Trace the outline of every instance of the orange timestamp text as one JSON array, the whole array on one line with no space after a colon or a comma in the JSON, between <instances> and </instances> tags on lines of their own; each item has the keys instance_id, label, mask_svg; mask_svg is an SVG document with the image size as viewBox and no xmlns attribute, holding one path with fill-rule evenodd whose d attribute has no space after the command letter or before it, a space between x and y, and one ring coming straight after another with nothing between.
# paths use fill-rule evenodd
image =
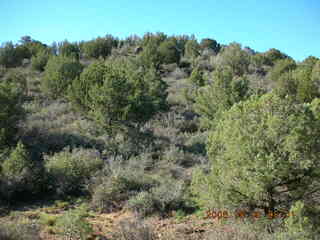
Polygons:
<instances>
[{"instance_id":1,"label":"orange timestamp text","mask_svg":"<svg viewBox=\"0 0 320 240\"><path fill-rule=\"evenodd\" d=\"M207 212L206 210L206 214L205 218L218 219L218 220L222 219L239 218L249 218L258 219L264 217L265 217L269 219L283 219L289 217L293 217L296 215L292 212L270 211L266 214L261 212L262 211L255 211L251 212L244 210L236 210L233 212L226 210L220 210L216 211L212 210L208 210Z\"/></svg>"}]
</instances>

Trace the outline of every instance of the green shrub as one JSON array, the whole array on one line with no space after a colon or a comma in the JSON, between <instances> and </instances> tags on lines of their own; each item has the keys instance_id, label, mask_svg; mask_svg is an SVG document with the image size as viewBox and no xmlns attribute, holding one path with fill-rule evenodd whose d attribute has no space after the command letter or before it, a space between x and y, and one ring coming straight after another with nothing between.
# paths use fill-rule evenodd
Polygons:
<instances>
[{"instance_id":1,"label":"green shrub","mask_svg":"<svg viewBox=\"0 0 320 240\"><path fill-rule=\"evenodd\" d=\"M296 239L311 240L316 239L316 234L314 230L311 222L307 216L306 215L304 206L303 202L299 201L298 201L291 207L290 212L293 216L288 217L285 221L285 226L284 231L277 234L277 239L281 240L292 239Z\"/></svg>"},{"instance_id":2,"label":"green shrub","mask_svg":"<svg viewBox=\"0 0 320 240\"><path fill-rule=\"evenodd\" d=\"M34 55L31 59L31 65L34 70L43 71L45 70L45 67L49 59L50 55L49 51L46 49L39 51L35 57Z\"/></svg>"},{"instance_id":3,"label":"green shrub","mask_svg":"<svg viewBox=\"0 0 320 240\"><path fill-rule=\"evenodd\" d=\"M144 223L140 220L136 219L126 219L121 221L117 227L115 232L113 232L111 239L114 240L153 240L157 239L154 231L152 227Z\"/></svg>"},{"instance_id":4,"label":"green shrub","mask_svg":"<svg viewBox=\"0 0 320 240\"><path fill-rule=\"evenodd\" d=\"M32 167L32 163L24 146L21 142L19 142L15 150L11 153L9 158L5 160L3 164L2 165L2 174L10 178L10 177L19 176L25 169L29 169L29 171Z\"/></svg>"},{"instance_id":5,"label":"green shrub","mask_svg":"<svg viewBox=\"0 0 320 240\"><path fill-rule=\"evenodd\" d=\"M84 240L88 239L88 238L93 231L91 224L86 220L87 212L88 210L84 208L80 208L78 209L68 210L66 213L57 219L56 228L58 229L58 233L63 236L69 239L79 239Z\"/></svg>"},{"instance_id":6,"label":"green shrub","mask_svg":"<svg viewBox=\"0 0 320 240\"><path fill-rule=\"evenodd\" d=\"M302 199L307 195L311 198L310 194L314 193L319 179L318 171L319 165L319 140L320 133L319 122L312 113L309 105L303 104L297 104L287 99L283 99L269 93L260 98L254 97L247 101L237 104L224 114L216 129L210 133L208 141L208 154L212 166L208 175L203 173L194 175L194 191L199 196L198 200L206 207L221 206L238 207L241 203L252 207L264 209L264 211L274 211L297 198Z\"/></svg>"},{"instance_id":7,"label":"green shrub","mask_svg":"<svg viewBox=\"0 0 320 240\"><path fill-rule=\"evenodd\" d=\"M39 218L40 223L46 226L52 227L56 224L58 216L45 213L41 213L40 216L40 220Z\"/></svg>"},{"instance_id":8,"label":"green shrub","mask_svg":"<svg viewBox=\"0 0 320 240\"><path fill-rule=\"evenodd\" d=\"M20 141L17 146L4 161L2 165L2 169L0 173L0 182L2 179L2 183L0 189L0 195L5 199L10 201L13 200L22 200L26 194L30 197L35 193L37 193L41 188L42 175L41 170L39 166L33 162L28 152L24 146Z\"/></svg>"},{"instance_id":9,"label":"green shrub","mask_svg":"<svg viewBox=\"0 0 320 240\"><path fill-rule=\"evenodd\" d=\"M122 171L121 169L119 173L115 173L109 176L105 176L97 180L101 184L94 184L97 186L93 186L92 193L92 201L91 203L94 208L100 211L109 212L115 209L121 209L126 201L133 196L138 192L147 190L151 188L154 184L153 180L141 174L133 172L133 169L127 169Z\"/></svg>"},{"instance_id":10,"label":"green shrub","mask_svg":"<svg viewBox=\"0 0 320 240\"><path fill-rule=\"evenodd\" d=\"M175 210L181 207L183 207L184 203L185 186L183 182L181 181L173 181L167 180L162 183L158 186L151 189L151 191L154 201L155 199L155 204L156 208L161 214L166 213L171 210Z\"/></svg>"},{"instance_id":11,"label":"green shrub","mask_svg":"<svg viewBox=\"0 0 320 240\"><path fill-rule=\"evenodd\" d=\"M102 160L97 152L93 150L89 150L78 148L71 150L67 147L64 151L57 153L52 156L45 156L45 168L49 176L51 183L55 190L58 195L72 194L83 191L83 185L95 172L101 168L103 163Z\"/></svg>"},{"instance_id":12,"label":"green shrub","mask_svg":"<svg viewBox=\"0 0 320 240\"><path fill-rule=\"evenodd\" d=\"M129 199L127 205L128 209L132 210L133 211L139 215L145 217L143 216L147 216L155 212L155 201L152 194L148 192L140 192L135 196Z\"/></svg>"},{"instance_id":13,"label":"green shrub","mask_svg":"<svg viewBox=\"0 0 320 240\"><path fill-rule=\"evenodd\" d=\"M106 62L98 62L91 65L82 73L79 79L76 79L69 90L71 102L82 109L86 113L94 119L100 124L106 128L111 128L115 126L131 126L135 124L141 124L149 120L156 112L168 109L166 99L167 95L166 90L167 87L165 83L155 71L151 69L146 71L138 69L132 61L119 60Z\"/></svg>"},{"instance_id":14,"label":"green shrub","mask_svg":"<svg viewBox=\"0 0 320 240\"><path fill-rule=\"evenodd\" d=\"M213 127L223 112L229 109L236 103L245 100L249 97L250 93L249 84L248 80L244 77L234 78L231 71L223 69L217 70L213 73L214 82L210 85L206 87L199 90L197 95L196 102L194 108L197 113L201 115L200 121L202 128L209 128Z\"/></svg>"},{"instance_id":15,"label":"green shrub","mask_svg":"<svg viewBox=\"0 0 320 240\"><path fill-rule=\"evenodd\" d=\"M71 43L66 40L64 41L59 43L58 46L58 51L60 56L71 58L78 60L79 60L80 56L80 50L78 45L76 44L78 43Z\"/></svg>"},{"instance_id":16,"label":"green shrub","mask_svg":"<svg viewBox=\"0 0 320 240\"><path fill-rule=\"evenodd\" d=\"M105 37L99 37L93 40L86 42L82 44L81 48L85 56L91 58L97 58L101 57L105 58L111 54L111 51L113 47L117 47L118 40L113 37L114 36L108 35Z\"/></svg>"},{"instance_id":17,"label":"green shrub","mask_svg":"<svg viewBox=\"0 0 320 240\"><path fill-rule=\"evenodd\" d=\"M192 72L190 78L188 79L191 84L196 87L203 87L205 84L205 80L203 74L203 73L199 68L195 68Z\"/></svg>"},{"instance_id":18,"label":"green shrub","mask_svg":"<svg viewBox=\"0 0 320 240\"><path fill-rule=\"evenodd\" d=\"M12 222L0 222L0 239L3 240L40 240L39 229L36 225L32 223Z\"/></svg>"},{"instance_id":19,"label":"green shrub","mask_svg":"<svg viewBox=\"0 0 320 240\"><path fill-rule=\"evenodd\" d=\"M248 70L248 69L250 61L249 54L245 51L242 48L240 44L234 42L230 44L225 48L221 51L220 51L218 56L220 60L219 64L217 65L221 68L226 68L230 69L233 76L242 76L249 71Z\"/></svg>"},{"instance_id":20,"label":"green shrub","mask_svg":"<svg viewBox=\"0 0 320 240\"><path fill-rule=\"evenodd\" d=\"M48 61L47 66L46 64L44 75L41 83L41 87L44 92L49 96L53 98L56 98L64 96L66 94L68 87L74 79L78 77L82 71L82 65L77 61L71 58L63 56L52 56Z\"/></svg>"},{"instance_id":21,"label":"green shrub","mask_svg":"<svg viewBox=\"0 0 320 240\"><path fill-rule=\"evenodd\" d=\"M159 52L161 56L162 63L168 64L173 63L179 63L180 57L180 53L177 46L177 42L173 39L169 39L161 43L158 49Z\"/></svg>"},{"instance_id":22,"label":"green shrub","mask_svg":"<svg viewBox=\"0 0 320 240\"><path fill-rule=\"evenodd\" d=\"M1 65L7 68L16 67L21 65L24 58L27 57L28 53L28 51L25 47L21 46L14 45L12 42L7 42L0 47L0 65Z\"/></svg>"},{"instance_id":23,"label":"green shrub","mask_svg":"<svg viewBox=\"0 0 320 240\"><path fill-rule=\"evenodd\" d=\"M0 149L4 147L12 145L16 136L18 128L18 123L24 117L24 112L22 107L23 93L21 86L20 88L20 83L16 83L9 81L10 82L4 81L6 82L0 82Z\"/></svg>"}]
</instances>

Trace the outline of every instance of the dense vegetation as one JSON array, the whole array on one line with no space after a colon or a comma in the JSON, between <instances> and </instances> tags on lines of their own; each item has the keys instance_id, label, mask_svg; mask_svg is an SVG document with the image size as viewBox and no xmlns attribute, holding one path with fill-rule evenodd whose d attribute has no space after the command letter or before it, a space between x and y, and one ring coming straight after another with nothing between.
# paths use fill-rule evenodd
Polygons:
<instances>
[{"instance_id":1,"label":"dense vegetation","mask_svg":"<svg viewBox=\"0 0 320 240\"><path fill-rule=\"evenodd\" d=\"M45 231L73 239L87 239L94 233L91 224L86 220L89 212L111 213L121 210L131 211L144 220L151 216L168 217L175 213L177 217L200 215L210 209L233 212L240 208L250 214L259 212L264 216L255 221L224 223L234 228L233 234L213 229L200 239L315 239L320 235L319 221L320 198L320 59L311 56L300 62L274 48L262 53L236 43L224 45L206 37L199 42L194 36L168 36L163 33L147 33L143 37L131 36L123 40L110 35L88 41L52 43L51 47L27 36L22 37L18 44L4 43L0 49L0 205L4 220L18 206L28 206L38 202L63 201L71 202L80 201L85 203L55 218L42 212L36 222L11 222L0 224L0 239L38 239L43 225L50 226ZM138 223L128 223L136 232L131 232L124 225L114 239L155 239L154 234ZM267 218L272 213L294 213L291 217L274 221Z\"/></svg>"}]
</instances>

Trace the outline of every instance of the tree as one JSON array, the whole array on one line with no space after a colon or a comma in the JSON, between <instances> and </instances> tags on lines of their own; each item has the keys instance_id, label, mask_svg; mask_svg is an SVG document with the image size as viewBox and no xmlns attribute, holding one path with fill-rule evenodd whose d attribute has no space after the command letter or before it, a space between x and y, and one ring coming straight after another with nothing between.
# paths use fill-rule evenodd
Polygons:
<instances>
[{"instance_id":1,"label":"tree","mask_svg":"<svg viewBox=\"0 0 320 240\"><path fill-rule=\"evenodd\" d=\"M279 96L284 97L289 97L299 102L311 102L314 98L319 97L319 83L316 79L312 78L313 69L316 64L312 64L302 63L296 66L295 62L289 59L283 59L285 60L280 60L275 64L274 68L270 71L268 76L271 80L275 81L275 91Z\"/></svg>"},{"instance_id":2,"label":"tree","mask_svg":"<svg viewBox=\"0 0 320 240\"><path fill-rule=\"evenodd\" d=\"M167 109L167 104L166 100L167 94L166 90L167 86L161 79L154 69L143 70L128 60L119 59L114 61L98 62L91 65L81 74L80 78L76 79L70 88L69 92L72 103L77 106L107 129L116 126L125 126L129 127L134 125L143 123L150 119L156 112Z\"/></svg>"},{"instance_id":3,"label":"tree","mask_svg":"<svg viewBox=\"0 0 320 240\"><path fill-rule=\"evenodd\" d=\"M13 77L7 76L6 79L0 82L0 149L6 147L11 146L14 142L18 128L18 123L24 117L24 112L22 106L23 98L24 94L23 83L19 81L23 79L19 79L18 78L19 82L13 81Z\"/></svg>"},{"instance_id":4,"label":"tree","mask_svg":"<svg viewBox=\"0 0 320 240\"><path fill-rule=\"evenodd\" d=\"M180 60L180 53L177 46L177 42L173 39L169 39L161 43L158 50L161 56L161 59L163 63L168 64L172 63L176 63L178 64Z\"/></svg>"},{"instance_id":5,"label":"tree","mask_svg":"<svg viewBox=\"0 0 320 240\"><path fill-rule=\"evenodd\" d=\"M320 60L319 60L314 64L311 75L311 80L315 85L315 86L319 93L320 91Z\"/></svg>"},{"instance_id":6,"label":"tree","mask_svg":"<svg viewBox=\"0 0 320 240\"><path fill-rule=\"evenodd\" d=\"M23 173L23 172L27 167L27 169L31 169L32 165L27 151L24 146L20 141L14 151L11 152L10 157L6 159L2 165L2 173L9 177L16 177Z\"/></svg>"},{"instance_id":7,"label":"tree","mask_svg":"<svg viewBox=\"0 0 320 240\"><path fill-rule=\"evenodd\" d=\"M203 87L205 84L205 80L203 74L203 72L198 68L200 67L196 67L192 72L190 78L188 79L190 83L194 86L198 88L201 87Z\"/></svg>"},{"instance_id":8,"label":"tree","mask_svg":"<svg viewBox=\"0 0 320 240\"><path fill-rule=\"evenodd\" d=\"M31 194L39 191L41 187L41 181L39 180L41 177L41 171L39 167L33 162L27 150L24 145L20 141L15 148L5 160L2 165L2 169L0 172L0 183L1 181L0 195L1 199L5 199L9 201L20 199L18 200L27 199L27 195L29 198Z\"/></svg>"},{"instance_id":9,"label":"tree","mask_svg":"<svg viewBox=\"0 0 320 240\"><path fill-rule=\"evenodd\" d=\"M207 49L211 49L217 54L220 50L221 46L220 45L216 40L208 38L205 38L201 40L200 47L202 50Z\"/></svg>"},{"instance_id":10,"label":"tree","mask_svg":"<svg viewBox=\"0 0 320 240\"><path fill-rule=\"evenodd\" d=\"M16 67L21 65L24 58L25 58L26 54L25 48L21 47L18 47L12 44L12 42L6 42L0 49L0 65L1 65L7 68Z\"/></svg>"},{"instance_id":11,"label":"tree","mask_svg":"<svg viewBox=\"0 0 320 240\"><path fill-rule=\"evenodd\" d=\"M286 58L286 59L279 60L274 64L273 68L269 71L268 76L268 77L272 82L276 83L282 74L283 74L290 71L295 69L297 66L294 60Z\"/></svg>"},{"instance_id":12,"label":"tree","mask_svg":"<svg viewBox=\"0 0 320 240\"><path fill-rule=\"evenodd\" d=\"M80 50L77 44L68 42L67 40L64 41L58 44L59 48L58 46L59 55L66 57L68 57L73 58L78 60L80 57Z\"/></svg>"},{"instance_id":13,"label":"tree","mask_svg":"<svg viewBox=\"0 0 320 240\"><path fill-rule=\"evenodd\" d=\"M241 45L237 43L232 43L227 47L222 50L219 55L221 59L221 61L219 66L224 68L226 67L230 68L233 75L240 76L248 72L248 69L250 61L250 57L247 52L241 49Z\"/></svg>"},{"instance_id":14,"label":"tree","mask_svg":"<svg viewBox=\"0 0 320 240\"><path fill-rule=\"evenodd\" d=\"M46 49L38 52L37 55L32 57L31 60L32 68L39 71L44 71L46 65L49 59L50 55L49 51L50 50Z\"/></svg>"},{"instance_id":15,"label":"tree","mask_svg":"<svg viewBox=\"0 0 320 240\"><path fill-rule=\"evenodd\" d=\"M316 80L312 78L313 66L304 64L304 65L299 66L294 72L293 71L295 80L297 83L297 100L301 102L310 102L315 98L320 96L319 93L319 87L317 86L317 82Z\"/></svg>"},{"instance_id":16,"label":"tree","mask_svg":"<svg viewBox=\"0 0 320 240\"><path fill-rule=\"evenodd\" d=\"M85 56L89 57L90 58L97 58L101 57L105 58L111 54L111 51L113 47L117 47L118 41L117 39L110 35L107 35L107 36L103 38L99 37L93 40L86 42L85 41L82 45L82 50Z\"/></svg>"},{"instance_id":17,"label":"tree","mask_svg":"<svg viewBox=\"0 0 320 240\"><path fill-rule=\"evenodd\" d=\"M249 84L247 79L242 77L240 78L233 78L231 71L225 70L216 70L213 74L213 83L198 91L198 94L196 98L196 102L194 106L195 111L201 116L200 121L203 128L209 128L213 127L223 112L231 108L233 104L243 100L247 99L249 95Z\"/></svg>"},{"instance_id":18,"label":"tree","mask_svg":"<svg viewBox=\"0 0 320 240\"><path fill-rule=\"evenodd\" d=\"M83 190L84 185L87 180L96 172L101 168L103 164L102 160L97 152L93 150L79 149L71 149L67 148L62 151L51 156L45 156L45 168L50 180L50 183L56 191L56 193L62 196L68 194L76 194Z\"/></svg>"},{"instance_id":19,"label":"tree","mask_svg":"<svg viewBox=\"0 0 320 240\"><path fill-rule=\"evenodd\" d=\"M197 41L198 40L192 39L191 39L187 41L185 45L185 56L188 58L195 58L199 56L200 54L200 47Z\"/></svg>"},{"instance_id":20,"label":"tree","mask_svg":"<svg viewBox=\"0 0 320 240\"><path fill-rule=\"evenodd\" d=\"M151 68L155 68L158 72L160 69L160 67L162 63L162 56L160 52L157 44L156 41L154 41L150 40L144 48L143 46L143 50L138 57L141 65L146 69Z\"/></svg>"},{"instance_id":21,"label":"tree","mask_svg":"<svg viewBox=\"0 0 320 240\"><path fill-rule=\"evenodd\" d=\"M254 96L249 100L235 105L228 111L224 113L215 130L210 133L207 148L212 167L208 174L198 172L194 178L193 189L200 199L200 203L208 207L231 207L247 206L253 209L257 208L263 209L266 213L284 208L288 209L293 202L310 197L319 190L319 168L320 162L319 158L320 148L319 138L320 134L319 121L314 115L309 104L296 104L288 98L282 98L272 94L267 94L259 98Z\"/></svg>"},{"instance_id":22,"label":"tree","mask_svg":"<svg viewBox=\"0 0 320 240\"><path fill-rule=\"evenodd\" d=\"M313 67L317 62L318 61L320 60L319 58L312 56L310 56L308 57L301 62L302 65L305 65Z\"/></svg>"},{"instance_id":23,"label":"tree","mask_svg":"<svg viewBox=\"0 0 320 240\"><path fill-rule=\"evenodd\" d=\"M47 66L46 64L44 75L41 83L41 87L44 92L50 97L55 98L61 97L65 95L68 87L74 79L78 77L82 71L82 66L77 60L63 56L52 56L48 61Z\"/></svg>"},{"instance_id":24,"label":"tree","mask_svg":"<svg viewBox=\"0 0 320 240\"><path fill-rule=\"evenodd\" d=\"M265 63L266 65L273 66L278 60L282 60L290 57L288 57L288 56L277 49L273 48L271 49L270 49L264 53L265 59L266 60Z\"/></svg>"}]
</instances>

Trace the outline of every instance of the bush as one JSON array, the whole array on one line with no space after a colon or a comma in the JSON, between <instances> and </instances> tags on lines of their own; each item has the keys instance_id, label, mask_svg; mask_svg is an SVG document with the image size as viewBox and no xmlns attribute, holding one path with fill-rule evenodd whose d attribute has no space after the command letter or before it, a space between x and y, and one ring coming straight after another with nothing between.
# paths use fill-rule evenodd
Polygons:
<instances>
[{"instance_id":1,"label":"bush","mask_svg":"<svg viewBox=\"0 0 320 240\"><path fill-rule=\"evenodd\" d=\"M71 43L66 40L64 41L59 43L58 46L59 55L65 57L73 58L74 59L79 60L80 56L80 50L77 44L75 43Z\"/></svg>"},{"instance_id":2,"label":"bush","mask_svg":"<svg viewBox=\"0 0 320 240\"><path fill-rule=\"evenodd\" d=\"M165 214L169 211L178 209L184 206L184 202L185 186L183 182L181 181L173 181L167 180L169 181L165 181L158 186L151 189L151 191L154 201L155 199L155 204L156 208L161 214Z\"/></svg>"},{"instance_id":3,"label":"bush","mask_svg":"<svg viewBox=\"0 0 320 240\"><path fill-rule=\"evenodd\" d=\"M107 37L99 37L93 40L86 42L82 44L81 48L85 56L90 58L94 58L98 59L100 57L105 58L111 54L111 49L117 47L118 41L113 36L109 35L105 36Z\"/></svg>"},{"instance_id":4,"label":"bush","mask_svg":"<svg viewBox=\"0 0 320 240\"><path fill-rule=\"evenodd\" d=\"M63 56L52 56L48 61L47 66L46 64L44 75L41 83L41 87L44 92L50 97L55 98L61 97L65 95L69 85L71 84L73 80L79 76L82 71L82 66L79 62L73 59Z\"/></svg>"},{"instance_id":5,"label":"bush","mask_svg":"<svg viewBox=\"0 0 320 240\"><path fill-rule=\"evenodd\" d=\"M103 212L110 212L116 209L121 209L126 201L131 197L137 194L137 192L149 190L154 184L154 181L146 176L138 173L133 173L133 169L125 169L117 173L97 179L98 184L93 184L92 195L92 200L91 205L96 209Z\"/></svg>"},{"instance_id":6,"label":"bush","mask_svg":"<svg viewBox=\"0 0 320 240\"><path fill-rule=\"evenodd\" d=\"M158 49L162 59L162 63L166 64L177 63L178 65L180 58L180 53L178 50L177 44L172 38L161 43Z\"/></svg>"},{"instance_id":7,"label":"bush","mask_svg":"<svg viewBox=\"0 0 320 240\"><path fill-rule=\"evenodd\" d=\"M190 78L188 79L190 83L194 86L198 88L199 87L203 87L205 84L205 80L203 76L203 72L202 71L201 72L199 68L195 68L192 72Z\"/></svg>"},{"instance_id":8,"label":"bush","mask_svg":"<svg viewBox=\"0 0 320 240\"><path fill-rule=\"evenodd\" d=\"M24 114L23 108L21 106L23 98L23 92L20 83L10 82L0 82L0 149L4 147L12 145L16 136L19 121L23 118Z\"/></svg>"},{"instance_id":9,"label":"bush","mask_svg":"<svg viewBox=\"0 0 320 240\"><path fill-rule=\"evenodd\" d=\"M128 209L129 209L133 211L139 215L144 217L149 215L155 212L156 211L155 206L155 201L152 194L144 191L139 193L135 196L129 199L127 205Z\"/></svg>"},{"instance_id":10,"label":"bush","mask_svg":"<svg viewBox=\"0 0 320 240\"><path fill-rule=\"evenodd\" d=\"M133 219L134 220L125 219L120 222L118 227L116 231L113 235L111 239L118 240L155 240L156 238L155 234L152 228L139 220Z\"/></svg>"},{"instance_id":11,"label":"bush","mask_svg":"<svg viewBox=\"0 0 320 240\"><path fill-rule=\"evenodd\" d=\"M312 224L308 217L306 215L304 206L303 202L299 201L298 201L291 207L290 212L294 215L289 217L288 217L285 222L285 231L281 232L277 234L277 240L296 239L311 240L316 239L316 233L313 228Z\"/></svg>"},{"instance_id":12,"label":"bush","mask_svg":"<svg viewBox=\"0 0 320 240\"><path fill-rule=\"evenodd\" d=\"M192 154L185 152L184 151L184 150L177 148L179 147L174 146L170 146L170 148L164 152L163 159L165 161L179 165L185 167L189 167L195 164L196 163L194 157Z\"/></svg>"},{"instance_id":13,"label":"bush","mask_svg":"<svg viewBox=\"0 0 320 240\"><path fill-rule=\"evenodd\" d=\"M51 182L51 184L58 195L73 194L79 193L79 191L83 190L83 185L95 172L101 168L103 163L97 151L78 148L71 150L67 147L63 152L57 153L52 156L45 156L45 168L48 173Z\"/></svg>"},{"instance_id":14,"label":"bush","mask_svg":"<svg viewBox=\"0 0 320 240\"><path fill-rule=\"evenodd\" d=\"M6 42L0 49L0 65L4 66L4 67L8 68L20 66L22 65L22 62L25 57L28 57L28 51L25 47L21 46L16 46L11 43L13 42Z\"/></svg>"},{"instance_id":15,"label":"bush","mask_svg":"<svg viewBox=\"0 0 320 240\"><path fill-rule=\"evenodd\" d=\"M0 222L0 239L3 240L40 240L39 230L38 227L33 224L29 223L11 222Z\"/></svg>"},{"instance_id":16,"label":"bush","mask_svg":"<svg viewBox=\"0 0 320 240\"><path fill-rule=\"evenodd\" d=\"M0 173L0 180L2 183L0 189L0 194L2 198L10 201L13 200L22 200L26 194L30 197L34 193L36 193L40 190L41 186L42 177L41 170L31 159L28 152L25 148L23 144L19 142L16 148L11 152L9 157L6 158L2 165L2 169Z\"/></svg>"},{"instance_id":17,"label":"bush","mask_svg":"<svg viewBox=\"0 0 320 240\"><path fill-rule=\"evenodd\" d=\"M41 71L41 72L45 70L45 67L49 59L50 55L50 53L45 49L46 50L41 50L41 51L37 53L37 55L32 57L31 60L31 64L33 69L36 70Z\"/></svg>"},{"instance_id":18,"label":"bush","mask_svg":"<svg viewBox=\"0 0 320 240\"><path fill-rule=\"evenodd\" d=\"M112 62L100 62L90 65L72 85L69 92L72 103L82 109L104 127L109 129L115 126L131 126L135 124L141 124L147 121L157 112L167 109L166 97L167 97L166 89L167 87L158 74L153 70L141 71L130 61L117 60Z\"/></svg>"},{"instance_id":19,"label":"bush","mask_svg":"<svg viewBox=\"0 0 320 240\"><path fill-rule=\"evenodd\" d=\"M249 88L249 84L248 80L244 77L234 78L230 70L216 70L213 74L214 82L210 85L206 87L199 90L196 98L196 102L194 106L194 110L201 116L200 123L202 127L208 129L214 126L220 117L223 112L229 109L236 103L245 100L249 97L250 93Z\"/></svg>"},{"instance_id":20,"label":"bush","mask_svg":"<svg viewBox=\"0 0 320 240\"><path fill-rule=\"evenodd\" d=\"M312 113L309 105L296 104L288 99L282 99L277 96L269 94L259 98L255 97L245 102L237 104L224 114L216 129L210 133L208 141L208 153L212 166L209 174L194 175L194 190L199 197L200 203L208 207L219 206L237 207L242 204L262 209L266 212L287 206L296 198L302 199L306 196L311 199L319 180L318 170L319 166L319 140L320 133L319 122Z\"/></svg>"},{"instance_id":21,"label":"bush","mask_svg":"<svg viewBox=\"0 0 320 240\"><path fill-rule=\"evenodd\" d=\"M58 233L63 236L68 238L69 239L79 239L84 240L88 239L88 238L93 231L91 224L84 218L87 216L87 209L83 208L79 208L79 209L68 210L65 214L58 218L57 221L56 226L59 231Z\"/></svg>"},{"instance_id":22,"label":"bush","mask_svg":"<svg viewBox=\"0 0 320 240\"><path fill-rule=\"evenodd\" d=\"M250 59L248 54L246 51L242 50L241 45L237 43L231 43L230 45L225 48L221 51L220 52L218 56L221 60L218 66L222 68L228 68L230 69L233 76L242 76L246 73L248 72L249 62L250 64Z\"/></svg>"}]
</instances>

